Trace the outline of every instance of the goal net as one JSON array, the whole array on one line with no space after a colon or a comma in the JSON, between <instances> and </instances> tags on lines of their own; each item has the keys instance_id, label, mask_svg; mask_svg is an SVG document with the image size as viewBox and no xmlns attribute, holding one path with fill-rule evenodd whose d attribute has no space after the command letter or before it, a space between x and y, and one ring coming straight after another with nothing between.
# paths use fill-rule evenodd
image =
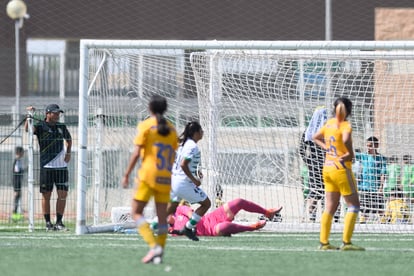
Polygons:
<instances>
[{"instance_id":1,"label":"goal net","mask_svg":"<svg viewBox=\"0 0 414 276\"><path fill-rule=\"evenodd\" d=\"M323 205L323 200L312 202L307 196L309 173L299 152L300 142L316 109L325 108L327 116L331 116L333 100L344 95L353 101L352 121L354 148L366 153L366 139L374 135L379 141L378 152L385 156L382 173L387 176L380 191L382 203L372 202L374 191L365 191L361 199L366 211L366 221L357 224L356 231L379 232L413 232L413 200L410 186L414 180L414 166L410 158L414 153L414 112L412 106L414 99L414 42L315 42L293 41L288 42L172 41L115 41L83 40L81 46L78 182L77 234L98 232L112 224L119 225L122 221L111 221L111 209L127 210L119 216L125 219L131 198L133 189L120 189L120 181L129 159L137 123L148 116L147 103L152 94L166 96L169 106L167 116L180 133L189 120L199 120L205 131L203 139L199 143L202 153L203 187L213 202L228 201L239 197L256 202L267 208L283 206L283 210L275 222L269 222L265 229L279 231L318 231ZM387 207L392 199L404 206L397 219ZM258 219L259 214L241 212L235 219L249 223ZM346 208L342 205L332 231L341 231ZM155 215L150 204L146 214L150 218ZM309 205L315 206L315 212L310 212Z\"/></svg>"}]
</instances>

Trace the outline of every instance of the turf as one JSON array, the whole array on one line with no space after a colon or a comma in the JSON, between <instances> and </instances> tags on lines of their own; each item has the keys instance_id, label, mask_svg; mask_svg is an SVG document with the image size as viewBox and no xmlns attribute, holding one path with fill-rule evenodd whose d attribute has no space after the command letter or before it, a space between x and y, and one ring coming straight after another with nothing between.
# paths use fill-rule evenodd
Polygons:
<instances>
[{"instance_id":1,"label":"turf","mask_svg":"<svg viewBox=\"0 0 414 276\"><path fill-rule=\"evenodd\" d=\"M182 237L169 237L163 265L141 264L139 260L148 250L146 244L137 235L115 234L99 234L78 236L71 232L62 233L37 231L33 233L0 232L0 267L1 275L57 275L62 276L71 275L75 276L92 275L189 275L193 276L212 275L304 275L308 276L341 275L393 275L404 276L413 275L414 267L414 234L385 235L377 234L355 234L354 243L367 248L365 252L344 252L338 251L322 252L317 249L318 234L283 234L260 232L235 235L231 237L200 237L200 242L194 242ZM339 245L340 235L333 235L330 243Z\"/></svg>"}]
</instances>

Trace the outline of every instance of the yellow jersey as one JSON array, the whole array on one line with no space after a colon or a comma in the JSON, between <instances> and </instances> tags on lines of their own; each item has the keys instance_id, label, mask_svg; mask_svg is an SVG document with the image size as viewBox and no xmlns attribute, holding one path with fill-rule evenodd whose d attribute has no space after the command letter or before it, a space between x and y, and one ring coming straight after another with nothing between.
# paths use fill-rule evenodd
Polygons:
<instances>
[{"instance_id":1,"label":"yellow jersey","mask_svg":"<svg viewBox=\"0 0 414 276\"><path fill-rule=\"evenodd\" d=\"M386 218L386 222L391 222L392 224L401 223L407 223L409 218L409 213L410 213L408 205L405 203L403 199L397 199L399 198L391 200L390 201L387 205L386 210L384 217Z\"/></svg>"},{"instance_id":2,"label":"yellow jersey","mask_svg":"<svg viewBox=\"0 0 414 276\"><path fill-rule=\"evenodd\" d=\"M352 169L352 162L350 161L344 162L339 160L339 156L345 155L348 151L342 139L343 133L352 133L352 129L351 124L347 121L341 122L338 127L337 118L330 118L326 123L321 129L320 131L323 135L327 150L324 167L324 170L328 171L349 168L347 169Z\"/></svg>"},{"instance_id":3,"label":"yellow jersey","mask_svg":"<svg viewBox=\"0 0 414 276\"><path fill-rule=\"evenodd\" d=\"M176 150L178 147L178 137L174 126L168 122L170 129L170 133L165 136L159 135L157 128L157 121L155 117L151 117L138 124L137 128L138 132L133 142L135 145L142 146L142 150L140 155L142 162L138 172L139 181L144 181L151 187L161 191L166 191L170 190L171 180L171 173L175 157Z\"/></svg>"}]
</instances>

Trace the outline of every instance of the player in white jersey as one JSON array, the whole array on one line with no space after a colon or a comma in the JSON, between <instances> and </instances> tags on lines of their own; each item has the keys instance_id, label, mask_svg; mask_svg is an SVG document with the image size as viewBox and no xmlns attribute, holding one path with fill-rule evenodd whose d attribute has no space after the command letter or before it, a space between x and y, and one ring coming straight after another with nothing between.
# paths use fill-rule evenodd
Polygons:
<instances>
[{"instance_id":1,"label":"player in white jersey","mask_svg":"<svg viewBox=\"0 0 414 276\"><path fill-rule=\"evenodd\" d=\"M176 161L173 168L173 174L178 178L184 179L188 181L193 182L189 176L188 177L184 170L186 169L181 167L180 163L184 158L190 161L188 163L188 168L193 176L195 176L197 181L201 180L198 174L198 167L201 162L201 153L195 141L190 138L186 141L184 145L179 147L177 151L177 156ZM199 183L195 183L196 185Z\"/></svg>"},{"instance_id":2,"label":"player in white jersey","mask_svg":"<svg viewBox=\"0 0 414 276\"><path fill-rule=\"evenodd\" d=\"M180 144L174 164L172 178L171 197L171 201L166 212L170 215L174 214L180 201L185 200L191 203L198 203L200 205L194 212L191 218L180 232L182 234L195 241L198 241L195 230L196 225L211 206L211 202L206 193L200 188L201 184L202 173L198 169L201 159L201 154L197 144L198 141L202 139L203 135L203 131L201 125L197 122L193 121L188 123L180 137Z\"/></svg>"}]
</instances>

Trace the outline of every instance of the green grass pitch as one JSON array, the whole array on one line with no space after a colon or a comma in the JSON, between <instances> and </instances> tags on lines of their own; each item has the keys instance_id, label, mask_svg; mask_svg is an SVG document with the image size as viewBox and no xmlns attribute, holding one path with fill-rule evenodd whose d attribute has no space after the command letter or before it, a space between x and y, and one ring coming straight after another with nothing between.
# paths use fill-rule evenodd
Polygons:
<instances>
[{"instance_id":1,"label":"green grass pitch","mask_svg":"<svg viewBox=\"0 0 414 276\"><path fill-rule=\"evenodd\" d=\"M25 276L30 275L88 276L125 275L166 275L213 276L233 275L237 276L250 275L304 275L308 276L343 275L376 275L395 275L402 276L414 275L414 234L354 234L354 243L367 248L365 252L322 252L318 250L318 234L314 233L285 234L266 232L260 232L241 234L230 237L200 237L200 242L193 242L184 237L169 237L163 265L140 264L140 259L148 250L146 245L138 235L118 234L98 234L78 236L71 232L44 232L40 230L32 233L22 232L0 232L0 267L1 275ZM340 235L333 234L330 243L339 245Z\"/></svg>"}]
</instances>

